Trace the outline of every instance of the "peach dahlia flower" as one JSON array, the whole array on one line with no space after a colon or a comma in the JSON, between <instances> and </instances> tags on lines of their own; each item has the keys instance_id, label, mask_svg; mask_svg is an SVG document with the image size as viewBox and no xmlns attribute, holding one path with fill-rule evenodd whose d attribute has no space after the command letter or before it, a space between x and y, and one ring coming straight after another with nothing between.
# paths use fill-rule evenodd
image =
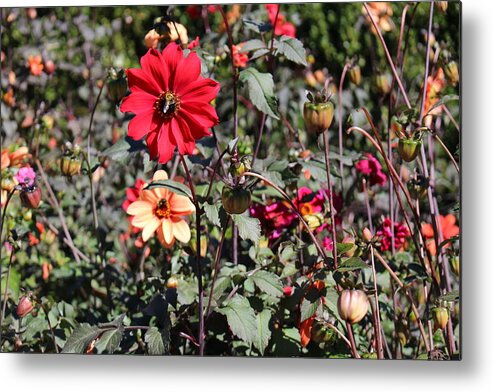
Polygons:
<instances>
[{"instance_id":1,"label":"peach dahlia flower","mask_svg":"<svg viewBox=\"0 0 493 392\"><path fill-rule=\"evenodd\" d=\"M157 236L162 245L167 248L171 248L177 238L180 242L187 243L190 239L191 235L189 225L182 217L195 213L195 207L189 198L176 194L165 188L155 188L150 190L143 189L140 191L139 198L128 206L127 213L133 216L132 225L137 228L142 229L142 237L143 241L148 241L157 231ZM153 181L164 180L168 179L167 173L162 170L158 170L153 177Z\"/></svg>"}]
</instances>

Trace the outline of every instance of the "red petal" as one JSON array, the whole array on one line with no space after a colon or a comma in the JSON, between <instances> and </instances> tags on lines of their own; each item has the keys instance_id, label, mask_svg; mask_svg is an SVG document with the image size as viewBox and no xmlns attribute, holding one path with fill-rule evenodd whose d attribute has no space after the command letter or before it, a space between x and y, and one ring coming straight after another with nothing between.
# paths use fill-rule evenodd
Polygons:
<instances>
[{"instance_id":1,"label":"red petal","mask_svg":"<svg viewBox=\"0 0 493 392\"><path fill-rule=\"evenodd\" d=\"M132 92L142 91L153 95L158 96L162 91L156 81L141 69L132 68L126 71L127 74L129 87Z\"/></svg>"},{"instance_id":2,"label":"red petal","mask_svg":"<svg viewBox=\"0 0 493 392\"><path fill-rule=\"evenodd\" d=\"M172 135L171 140L176 142L178 149L179 153L183 155L187 155L192 154L195 146L195 141L190 131L189 127L185 121L178 116L173 118L171 124Z\"/></svg>"},{"instance_id":3,"label":"red petal","mask_svg":"<svg viewBox=\"0 0 493 392\"><path fill-rule=\"evenodd\" d=\"M209 128L217 125L219 121L217 115L215 108L209 104L205 104L201 102L187 102L186 104L181 106L180 115L182 112L187 114L203 127Z\"/></svg>"},{"instance_id":4,"label":"red petal","mask_svg":"<svg viewBox=\"0 0 493 392\"><path fill-rule=\"evenodd\" d=\"M182 103L193 101L201 101L209 103L210 102L217 97L220 87L219 83L211 79L204 78L191 83L185 88L180 92L180 96Z\"/></svg>"},{"instance_id":5,"label":"red petal","mask_svg":"<svg viewBox=\"0 0 493 392\"><path fill-rule=\"evenodd\" d=\"M156 81L157 86L160 88L160 92L167 91L168 87L168 82L169 76L167 68L161 56L157 50L151 48L141 59L141 66L144 72Z\"/></svg>"},{"instance_id":6,"label":"red petal","mask_svg":"<svg viewBox=\"0 0 493 392\"><path fill-rule=\"evenodd\" d=\"M153 95L141 91L137 91L132 93L124 98L122 103L120 107L120 112L132 112L138 114L152 109L157 97Z\"/></svg>"},{"instance_id":7,"label":"red petal","mask_svg":"<svg viewBox=\"0 0 493 392\"><path fill-rule=\"evenodd\" d=\"M163 60L167 65L168 69L168 85L173 87L173 80L175 76L175 73L177 69L177 66L183 57L183 52L180 46L173 42L166 46L166 48L162 51L161 56Z\"/></svg>"},{"instance_id":8,"label":"red petal","mask_svg":"<svg viewBox=\"0 0 493 392\"><path fill-rule=\"evenodd\" d=\"M172 158L176 145L172 142L170 138L171 134L171 126L170 122L167 122L162 125L158 137L158 162L163 164L168 162Z\"/></svg>"},{"instance_id":9,"label":"red petal","mask_svg":"<svg viewBox=\"0 0 493 392\"><path fill-rule=\"evenodd\" d=\"M143 138L147 134L156 128L158 124L156 121L153 121L154 115L154 110L152 109L146 112L142 112L138 114L129 122L128 127L128 135L135 140L139 140Z\"/></svg>"},{"instance_id":10,"label":"red petal","mask_svg":"<svg viewBox=\"0 0 493 392\"><path fill-rule=\"evenodd\" d=\"M200 77L201 69L201 63L200 59L196 53L192 51L187 57L182 59L177 66L177 70L180 72L176 72L173 82L172 89L179 94L183 90L187 88L189 84L195 81Z\"/></svg>"}]
</instances>

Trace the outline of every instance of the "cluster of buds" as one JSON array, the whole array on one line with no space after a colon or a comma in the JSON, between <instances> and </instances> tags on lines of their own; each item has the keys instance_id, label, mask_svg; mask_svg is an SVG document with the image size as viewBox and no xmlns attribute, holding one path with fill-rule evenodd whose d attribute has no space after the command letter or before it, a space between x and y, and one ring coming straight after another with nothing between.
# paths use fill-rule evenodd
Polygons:
<instances>
[{"instance_id":1,"label":"cluster of buds","mask_svg":"<svg viewBox=\"0 0 493 392\"><path fill-rule=\"evenodd\" d=\"M364 318L368 311L369 305L369 301L367 296L364 291L360 290L344 290L340 293L337 305L338 311L341 318L351 324L357 323Z\"/></svg>"},{"instance_id":2,"label":"cluster of buds","mask_svg":"<svg viewBox=\"0 0 493 392\"><path fill-rule=\"evenodd\" d=\"M331 126L334 115L334 105L330 99L331 95L327 93L327 89L318 92L314 95L309 91L307 95L308 101L304 104L303 113L305 125L308 132L312 134L320 134L327 130Z\"/></svg>"},{"instance_id":3,"label":"cluster of buds","mask_svg":"<svg viewBox=\"0 0 493 392\"><path fill-rule=\"evenodd\" d=\"M108 71L107 79L106 80L108 95L109 97L115 104L121 101L122 98L126 95L128 87L126 75L124 69L118 69L111 67Z\"/></svg>"},{"instance_id":4,"label":"cluster of buds","mask_svg":"<svg viewBox=\"0 0 493 392\"><path fill-rule=\"evenodd\" d=\"M82 150L77 144L73 145L69 142L67 142L64 147L64 152L62 157L60 161L60 168L61 172L64 176L71 177L79 174L82 164L80 154L81 156Z\"/></svg>"}]
</instances>

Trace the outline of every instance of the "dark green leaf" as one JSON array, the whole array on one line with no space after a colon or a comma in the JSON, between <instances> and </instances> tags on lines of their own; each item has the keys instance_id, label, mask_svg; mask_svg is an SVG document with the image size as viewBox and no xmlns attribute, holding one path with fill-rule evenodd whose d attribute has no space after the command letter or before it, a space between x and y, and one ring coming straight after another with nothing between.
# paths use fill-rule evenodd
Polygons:
<instances>
[{"instance_id":1,"label":"dark green leaf","mask_svg":"<svg viewBox=\"0 0 493 392\"><path fill-rule=\"evenodd\" d=\"M61 353L84 353L86 350L90 342L97 338L102 331L96 326L92 326L86 323L84 323L75 328L72 334L68 339Z\"/></svg>"},{"instance_id":2,"label":"dark green leaf","mask_svg":"<svg viewBox=\"0 0 493 392\"><path fill-rule=\"evenodd\" d=\"M260 222L257 218L253 218L248 216L244 214L235 214L231 216L238 228L238 232L241 238L245 240L249 239L257 245L261 234L261 229Z\"/></svg>"},{"instance_id":3,"label":"dark green leaf","mask_svg":"<svg viewBox=\"0 0 493 392\"><path fill-rule=\"evenodd\" d=\"M253 104L262 112L276 119L279 119L277 112L277 99L274 93L274 82L271 74L258 72L255 68L251 67L241 70L239 77L241 82L247 85L249 97Z\"/></svg>"},{"instance_id":4,"label":"dark green leaf","mask_svg":"<svg viewBox=\"0 0 493 392\"><path fill-rule=\"evenodd\" d=\"M272 28L272 24L268 23L259 22L247 19L243 19L243 22L247 28L254 31L258 33L262 33L270 31Z\"/></svg>"},{"instance_id":5,"label":"dark green leaf","mask_svg":"<svg viewBox=\"0 0 493 392\"><path fill-rule=\"evenodd\" d=\"M116 328L111 330L110 330L103 333L100 338L96 344L95 348L96 348L98 353L108 352L109 354L113 354L115 350L119 348L123 335L121 328Z\"/></svg>"},{"instance_id":6,"label":"dark green leaf","mask_svg":"<svg viewBox=\"0 0 493 392\"><path fill-rule=\"evenodd\" d=\"M291 37L283 35L279 40L274 40L274 46L276 50L276 55L280 54L285 56L289 60L298 64L306 66L307 65L306 58L306 52L301 41Z\"/></svg>"},{"instance_id":7,"label":"dark green leaf","mask_svg":"<svg viewBox=\"0 0 493 392\"><path fill-rule=\"evenodd\" d=\"M365 263L361 258L357 257L352 257L342 261L337 269L340 272L344 272L362 269L366 268L370 268L370 266Z\"/></svg>"},{"instance_id":8,"label":"dark green leaf","mask_svg":"<svg viewBox=\"0 0 493 392\"><path fill-rule=\"evenodd\" d=\"M306 299L303 300L301 304L301 311L300 309L301 315L300 322L302 322L313 316L316 312L318 307L321 303L321 298L319 298L314 301L313 302Z\"/></svg>"},{"instance_id":9,"label":"dark green leaf","mask_svg":"<svg viewBox=\"0 0 493 392\"><path fill-rule=\"evenodd\" d=\"M240 295L237 295L230 300L225 307L215 310L218 312L226 316L230 329L237 337L250 344L255 342L257 338L257 320L254 312L248 300L244 297Z\"/></svg>"},{"instance_id":10,"label":"dark green leaf","mask_svg":"<svg viewBox=\"0 0 493 392\"><path fill-rule=\"evenodd\" d=\"M156 188L165 188L179 195L184 196L190 198L192 197L191 193L190 188L183 184L172 180L159 180L151 182L145 189L150 190Z\"/></svg>"},{"instance_id":11,"label":"dark green leaf","mask_svg":"<svg viewBox=\"0 0 493 392\"><path fill-rule=\"evenodd\" d=\"M152 327L147 330L144 340L147 344L148 353L151 355L163 355L165 352L165 348L162 336L160 331L156 327Z\"/></svg>"},{"instance_id":12,"label":"dark green leaf","mask_svg":"<svg viewBox=\"0 0 493 392\"><path fill-rule=\"evenodd\" d=\"M265 309L256 316L257 326L257 334L256 339L254 342L255 347L259 350L261 355L264 355L265 348L268 346L269 341L271 337L271 332L269 328L269 322L271 317L271 313L268 309Z\"/></svg>"},{"instance_id":13,"label":"dark green leaf","mask_svg":"<svg viewBox=\"0 0 493 392\"><path fill-rule=\"evenodd\" d=\"M241 48L240 53L244 53L260 49L265 49L266 45L262 40L258 39L252 39L247 41L243 44Z\"/></svg>"},{"instance_id":14,"label":"dark green leaf","mask_svg":"<svg viewBox=\"0 0 493 392\"><path fill-rule=\"evenodd\" d=\"M271 272L260 270L253 274L248 279L252 280L259 289L272 296L279 297L283 294L282 284L279 277L275 274Z\"/></svg>"},{"instance_id":15,"label":"dark green leaf","mask_svg":"<svg viewBox=\"0 0 493 392\"><path fill-rule=\"evenodd\" d=\"M102 155L106 156L117 162L124 164L128 163L131 155L143 150L147 148L142 141L136 141L128 136L121 138L113 145L107 149L102 152Z\"/></svg>"}]
</instances>

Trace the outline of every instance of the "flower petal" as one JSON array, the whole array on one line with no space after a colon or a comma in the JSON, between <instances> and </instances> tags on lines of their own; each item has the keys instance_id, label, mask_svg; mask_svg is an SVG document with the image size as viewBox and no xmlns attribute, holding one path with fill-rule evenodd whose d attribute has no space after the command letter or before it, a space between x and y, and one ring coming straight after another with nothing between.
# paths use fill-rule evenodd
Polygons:
<instances>
[{"instance_id":1,"label":"flower petal","mask_svg":"<svg viewBox=\"0 0 493 392\"><path fill-rule=\"evenodd\" d=\"M155 80L142 69L133 68L131 69L127 69L126 74L127 74L129 89L133 92L137 92L139 91L148 93L157 96L161 93L161 89Z\"/></svg>"},{"instance_id":2,"label":"flower petal","mask_svg":"<svg viewBox=\"0 0 493 392\"><path fill-rule=\"evenodd\" d=\"M193 118L193 120L201 126L206 128L210 128L217 125L219 121L215 108L209 104L201 102L188 102L182 105L178 115L184 115Z\"/></svg>"},{"instance_id":3,"label":"flower petal","mask_svg":"<svg viewBox=\"0 0 493 392\"><path fill-rule=\"evenodd\" d=\"M200 77L201 69L201 62L196 52L192 52L185 58L184 58L178 63L177 68L180 72L176 72L174 78L173 82L172 89L180 95L181 91L187 88L189 84L195 81Z\"/></svg>"},{"instance_id":4,"label":"flower petal","mask_svg":"<svg viewBox=\"0 0 493 392\"><path fill-rule=\"evenodd\" d=\"M137 200L129 205L128 210L127 208L127 213L131 215L144 215L150 213L152 213L153 206L149 202L140 200ZM143 192L147 192L149 191L145 191Z\"/></svg>"},{"instance_id":5,"label":"flower petal","mask_svg":"<svg viewBox=\"0 0 493 392\"><path fill-rule=\"evenodd\" d=\"M154 216L153 219L149 220L142 232L142 237L143 241L147 241L154 233L159 226L161 222L158 218Z\"/></svg>"},{"instance_id":6,"label":"flower petal","mask_svg":"<svg viewBox=\"0 0 493 392\"><path fill-rule=\"evenodd\" d=\"M174 237L173 232L172 220L168 219L163 219L162 222L162 226L161 228L163 235L164 240L166 244L170 244Z\"/></svg>"},{"instance_id":7,"label":"flower petal","mask_svg":"<svg viewBox=\"0 0 493 392\"><path fill-rule=\"evenodd\" d=\"M190 241L191 235L190 229L186 221L181 219L177 219L179 220L173 220L172 224L173 228L173 234L177 240L181 242L186 243Z\"/></svg>"},{"instance_id":8,"label":"flower petal","mask_svg":"<svg viewBox=\"0 0 493 392\"><path fill-rule=\"evenodd\" d=\"M159 133L157 142L158 154L158 162L163 164L168 162L172 158L176 145L171 138L171 127L170 122L166 122L168 123L163 123Z\"/></svg>"},{"instance_id":9,"label":"flower petal","mask_svg":"<svg viewBox=\"0 0 493 392\"><path fill-rule=\"evenodd\" d=\"M219 83L211 79L205 78L191 83L185 87L180 91L180 96L182 104L186 104L186 102L196 102L196 101L209 103L210 102L217 97L220 87Z\"/></svg>"},{"instance_id":10,"label":"flower petal","mask_svg":"<svg viewBox=\"0 0 493 392\"><path fill-rule=\"evenodd\" d=\"M148 74L150 78L154 79L158 87L162 92L168 90L168 80L169 78L168 69L161 56L159 52L155 49L151 48L141 59L141 66L144 72Z\"/></svg>"},{"instance_id":11,"label":"flower petal","mask_svg":"<svg viewBox=\"0 0 493 392\"><path fill-rule=\"evenodd\" d=\"M175 194L172 194L169 202L170 202L171 211L173 215L189 215L195 212L195 207L188 197Z\"/></svg>"},{"instance_id":12,"label":"flower petal","mask_svg":"<svg viewBox=\"0 0 493 392\"><path fill-rule=\"evenodd\" d=\"M192 154L195 147L195 140L191 133L189 128L186 122L177 116L172 119L171 123L171 127L172 133L171 138L172 142L174 141L178 148L179 154L185 155Z\"/></svg>"},{"instance_id":13,"label":"flower petal","mask_svg":"<svg viewBox=\"0 0 493 392\"><path fill-rule=\"evenodd\" d=\"M125 97L123 99L120 109L121 112L132 112L136 114L149 111L151 109L153 109L153 106L157 99L157 97L146 92L140 91L136 91Z\"/></svg>"},{"instance_id":14,"label":"flower petal","mask_svg":"<svg viewBox=\"0 0 493 392\"><path fill-rule=\"evenodd\" d=\"M154 130L158 125L157 120L154 115L154 110L152 109L145 112L142 112L138 114L129 122L128 127L128 134L131 138L135 140L139 140L143 138L147 134Z\"/></svg>"},{"instance_id":15,"label":"flower petal","mask_svg":"<svg viewBox=\"0 0 493 392\"><path fill-rule=\"evenodd\" d=\"M173 87L173 81L175 77L176 70L179 63L183 57L183 52L180 46L173 42L165 47L161 54L162 59L167 66L168 72L168 85Z\"/></svg>"}]
</instances>

